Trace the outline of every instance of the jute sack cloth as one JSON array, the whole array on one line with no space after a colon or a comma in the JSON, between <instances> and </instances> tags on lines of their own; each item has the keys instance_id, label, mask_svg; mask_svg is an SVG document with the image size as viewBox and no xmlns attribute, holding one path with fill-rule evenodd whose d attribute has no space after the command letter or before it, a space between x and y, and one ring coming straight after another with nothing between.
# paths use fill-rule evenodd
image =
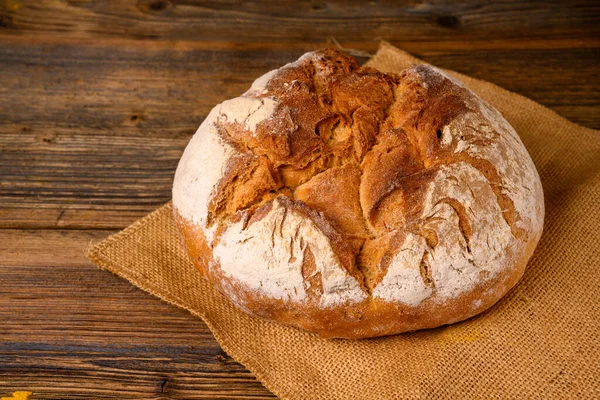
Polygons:
<instances>
[{"instance_id":1,"label":"jute sack cloth","mask_svg":"<svg viewBox=\"0 0 600 400\"><path fill-rule=\"evenodd\" d=\"M240 311L204 281L186 257L173 222L171 204L166 205L91 249L89 255L98 265L128 280L135 285L202 318L226 352L249 369L271 391L283 399L373 399L540 398L600 398L600 133L573 124L537 103L486 82L451 72L501 112L521 136L540 173L546 198L546 218L544 234L521 282L495 306L478 317L451 326L390 337L357 341L325 340L307 332L250 317ZM420 61L386 43L382 43L377 53L367 64L385 72L397 72Z\"/></svg>"}]
</instances>

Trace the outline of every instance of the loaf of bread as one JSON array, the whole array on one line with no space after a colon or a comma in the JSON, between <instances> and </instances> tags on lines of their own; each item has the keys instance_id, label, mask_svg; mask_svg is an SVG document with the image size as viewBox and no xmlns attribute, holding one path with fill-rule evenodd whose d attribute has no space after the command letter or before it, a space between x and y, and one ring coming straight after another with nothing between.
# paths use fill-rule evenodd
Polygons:
<instances>
[{"instance_id":1,"label":"loaf of bread","mask_svg":"<svg viewBox=\"0 0 600 400\"><path fill-rule=\"evenodd\" d=\"M419 64L396 75L359 67L355 60L329 48L305 54L297 61L261 76L244 95L224 102L211 111L187 146L177 169L173 190L175 220L192 262L216 288L234 304L251 315L316 332L324 337L366 338L440 326L467 319L489 308L518 282L542 232L544 209L542 188L536 168L516 132L498 112L455 79L433 67Z\"/></svg>"}]
</instances>

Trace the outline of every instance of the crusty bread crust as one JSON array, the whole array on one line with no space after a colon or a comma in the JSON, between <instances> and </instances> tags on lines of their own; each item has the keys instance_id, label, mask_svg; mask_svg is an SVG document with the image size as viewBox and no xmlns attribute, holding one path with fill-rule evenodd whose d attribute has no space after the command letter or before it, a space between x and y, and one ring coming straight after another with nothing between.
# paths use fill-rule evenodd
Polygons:
<instances>
[{"instance_id":1,"label":"crusty bread crust","mask_svg":"<svg viewBox=\"0 0 600 400\"><path fill-rule=\"evenodd\" d=\"M357 66L356 61L336 51L328 49L311 53L258 79L247 93L214 108L185 150L175 178L173 194L175 220L192 261L208 280L238 307L253 315L313 331L324 337L366 338L434 327L463 320L484 311L498 301L520 279L542 232L544 207L541 184L535 167L516 133L498 112L454 79L433 67L417 65L396 76Z\"/></svg>"}]
</instances>

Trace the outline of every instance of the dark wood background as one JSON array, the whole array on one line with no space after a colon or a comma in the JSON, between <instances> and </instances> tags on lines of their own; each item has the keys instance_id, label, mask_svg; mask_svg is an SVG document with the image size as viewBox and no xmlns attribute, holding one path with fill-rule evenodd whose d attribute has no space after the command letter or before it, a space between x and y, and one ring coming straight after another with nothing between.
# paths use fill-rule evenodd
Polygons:
<instances>
[{"instance_id":1,"label":"dark wood background","mask_svg":"<svg viewBox=\"0 0 600 400\"><path fill-rule=\"evenodd\" d=\"M588 127L600 129L600 3L593 1L561 1L397 2L357 1L265 2L134 0L113 1L87 0L49 1L0 0L0 397L17 390L33 391L33 398L182 398L269 398L273 397L246 369L224 354L202 321L139 290L111 274L97 269L85 256L86 247L127 226L170 199L172 177L183 148L214 104L241 93L261 74L293 60L306 51L338 43L364 57L375 52L381 38L429 62L496 83L538 101L571 120Z\"/></svg>"}]
</instances>

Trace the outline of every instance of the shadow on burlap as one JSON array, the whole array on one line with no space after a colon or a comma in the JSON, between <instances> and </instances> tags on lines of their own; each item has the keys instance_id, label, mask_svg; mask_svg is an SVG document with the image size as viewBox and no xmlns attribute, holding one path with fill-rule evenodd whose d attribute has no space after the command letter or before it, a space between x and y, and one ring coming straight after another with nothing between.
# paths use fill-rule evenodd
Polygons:
<instances>
[{"instance_id":1,"label":"shadow on burlap","mask_svg":"<svg viewBox=\"0 0 600 400\"><path fill-rule=\"evenodd\" d=\"M545 192L546 212L544 234L521 282L496 305L482 315L452 326L383 338L355 341L322 339L304 331L253 318L238 310L203 280L186 257L173 222L171 204L166 205L91 249L89 255L98 265L126 279L138 287L202 318L226 352L253 372L266 387L281 398L293 399L493 398L600 398L600 133L574 124L535 102L488 83L449 71L499 110L518 132L537 166ZM421 61L383 42L377 53L367 64L385 72L396 72Z\"/></svg>"}]
</instances>

